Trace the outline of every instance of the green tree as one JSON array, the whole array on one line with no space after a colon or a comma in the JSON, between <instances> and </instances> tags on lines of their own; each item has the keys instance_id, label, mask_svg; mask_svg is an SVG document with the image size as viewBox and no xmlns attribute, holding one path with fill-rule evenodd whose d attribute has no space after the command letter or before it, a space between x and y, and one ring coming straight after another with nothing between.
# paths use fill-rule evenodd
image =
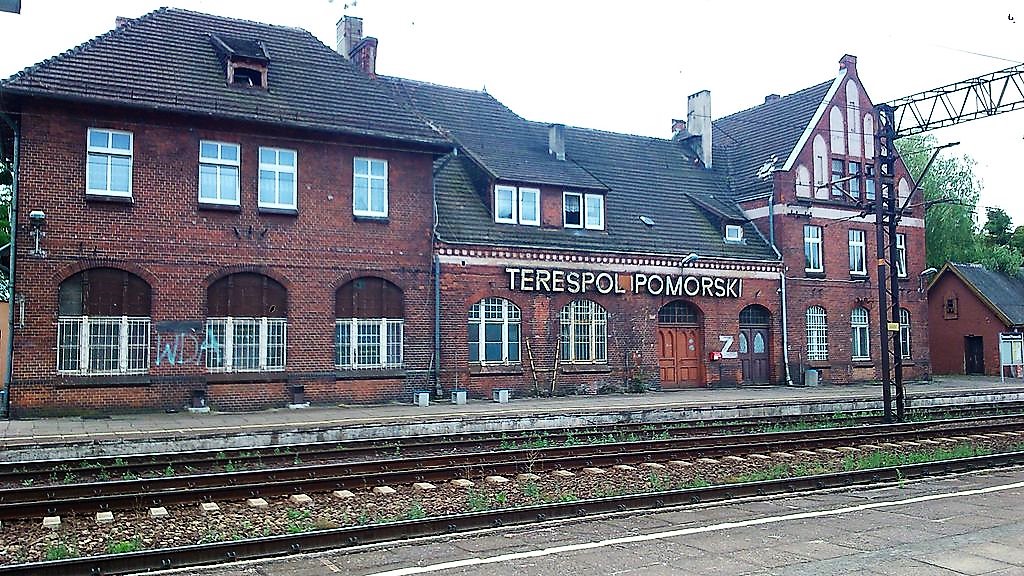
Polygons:
<instances>
[{"instance_id":1,"label":"green tree","mask_svg":"<svg viewBox=\"0 0 1024 576\"><path fill-rule=\"evenodd\" d=\"M1014 230L1010 238L1009 246L1024 254L1024 225L1018 225Z\"/></svg>"},{"instance_id":2,"label":"green tree","mask_svg":"<svg viewBox=\"0 0 1024 576\"><path fill-rule=\"evenodd\" d=\"M1016 275L1024 262L1024 257L1016 250L1008 246L998 245L984 251L979 260L982 265L989 269L1001 272L1010 275Z\"/></svg>"},{"instance_id":3,"label":"green tree","mask_svg":"<svg viewBox=\"0 0 1024 576\"><path fill-rule=\"evenodd\" d=\"M1009 246L1012 234L1011 230L1012 222L1011 217L1002 208L996 207L986 207L986 221L983 227L984 240L991 246Z\"/></svg>"},{"instance_id":4,"label":"green tree","mask_svg":"<svg viewBox=\"0 0 1024 576\"><path fill-rule=\"evenodd\" d=\"M977 262L980 252L977 240L975 215L981 184L972 171L975 163L969 156L957 157L939 156L922 179L921 174L938 143L933 136L913 136L896 140L897 148L904 163L914 178L921 178L919 185L923 192L926 208L925 222L926 230L926 258L928 266L939 268L947 261L964 262Z\"/></svg>"}]
</instances>

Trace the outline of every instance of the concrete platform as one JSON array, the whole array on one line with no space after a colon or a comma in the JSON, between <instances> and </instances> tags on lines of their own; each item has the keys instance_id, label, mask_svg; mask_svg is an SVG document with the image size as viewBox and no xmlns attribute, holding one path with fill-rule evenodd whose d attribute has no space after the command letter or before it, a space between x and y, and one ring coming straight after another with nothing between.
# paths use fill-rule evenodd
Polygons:
<instances>
[{"instance_id":1,"label":"concrete platform","mask_svg":"<svg viewBox=\"0 0 1024 576\"><path fill-rule=\"evenodd\" d=\"M116 415L106 418L54 418L0 421L0 461L247 447L308 442L463 432L514 430L630 422L659 422L686 419L733 418L872 410L881 410L881 388L875 384L807 388L776 386L689 390L632 394L513 399L507 405L478 399L461 405L445 401L425 406L397 405L311 407L303 410L282 409L248 413L159 413ZM951 406L998 401L1024 401L1024 381L1000 383L996 378L960 377L906 385L908 406Z\"/></svg>"}]
</instances>

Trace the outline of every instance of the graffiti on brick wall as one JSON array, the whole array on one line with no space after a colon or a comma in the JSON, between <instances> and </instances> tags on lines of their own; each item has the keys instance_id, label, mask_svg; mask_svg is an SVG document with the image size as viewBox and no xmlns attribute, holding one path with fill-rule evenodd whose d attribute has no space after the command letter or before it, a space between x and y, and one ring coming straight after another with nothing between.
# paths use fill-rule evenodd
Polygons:
<instances>
[{"instance_id":1,"label":"graffiti on brick wall","mask_svg":"<svg viewBox=\"0 0 1024 576\"><path fill-rule=\"evenodd\" d=\"M156 350L155 365L206 365L208 355L211 364L218 365L222 360L223 347L214 333L206 331L204 323L200 321L169 321L156 323Z\"/></svg>"}]
</instances>

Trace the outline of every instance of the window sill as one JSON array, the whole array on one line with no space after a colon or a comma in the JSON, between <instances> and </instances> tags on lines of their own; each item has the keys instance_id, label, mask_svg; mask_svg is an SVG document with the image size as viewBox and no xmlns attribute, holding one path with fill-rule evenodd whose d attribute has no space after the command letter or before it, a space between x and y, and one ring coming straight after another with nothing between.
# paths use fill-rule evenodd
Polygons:
<instances>
[{"instance_id":1,"label":"window sill","mask_svg":"<svg viewBox=\"0 0 1024 576\"><path fill-rule=\"evenodd\" d=\"M126 387L149 386L151 383L151 377L147 374L134 374L130 375L61 375L58 384L58 388L103 388Z\"/></svg>"},{"instance_id":2,"label":"window sill","mask_svg":"<svg viewBox=\"0 0 1024 576\"><path fill-rule=\"evenodd\" d=\"M606 364L563 364L560 369L563 374L593 374L610 373L612 370L610 366Z\"/></svg>"},{"instance_id":3,"label":"window sill","mask_svg":"<svg viewBox=\"0 0 1024 576\"><path fill-rule=\"evenodd\" d=\"M198 209L203 210L233 212L240 213L241 209L240 205L234 204L223 204L198 201Z\"/></svg>"},{"instance_id":4,"label":"window sill","mask_svg":"<svg viewBox=\"0 0 1024 576\"><path fill-rule=\"evenodd\" d=\"M85 196L86 200L108 203L121 204L134 204L134 200L133 196L109 195L96 192L89 192L87 191Z\"/></svg>"},{"instance_id":5,"label":"window sill","mask_svg":"<svg viewBox=\"0 0 1024 576\"><path fill-rule=\"evenodd\" d=\"M522 375L524 371L521 364L506 364L492 365L470 364L469 369L471 376L486 376L509 375Z\"/></svg>"},{"instance_id":6,"label":"window sill","mask_svg":"<svg viewBox=\"0 0 1024 576\"><path fill-rule=\"evenodd\" d=\"M261 214L282 215L293 216L297 216L298 212L297 208L289 208L267 207L259 207L257 211Z\"/></svg>"},{"instance_id":7,"label":"window sill","mask_svg":"<svg viewBox=\"0 0 1024 576\"><path fill-rule=\"evenodd\" d=\"M255 383L281 381L286 380L286 374L284 370L269 372L228 372L207 374L204 380L208 383Z\"/></svg>"},{"instance_id":8,"label":"window sill","mask_svg":"<svg viewBox=\"0 0 1024 576\"><path fill-rule=\"evenodd\" d=\"M383 224L388 224L390 220L388 216L362 215L353 215L353 221L358 222L371 222Z\"/></svg>"},{"instance_id":9,"label":"window sill","mask_svg":"<svg viewBox=\"0 0 1024 576\"><path fill-rule=\"evenodd\" d=\"M336 380L359 380L382 379L403 379L407 376L404 368L398 368L376 369L368 368L366 369L339 369L334 372L334 376Z\"/></svg>"},{"instance_id":10,"label":"window sill","mask_svg":"<svg viewBox=\"0 0 1024 576\"><path fill-rule=\"evenodd\" d=\"M850 279L854 281L865 281L869 280L867 273L858 273L850 272Z\"/></svg>"},{"instance_id":11,"label":"window sill","mask_svg":"<svg viewBox=\"0 0 1024 576\"><path fill-rule=\"evenodd\" d=\"M905 359L900 362L900 366L903 367L912 367L916 366L916 362L911 359Z\"/></svg>"}]
</instances>

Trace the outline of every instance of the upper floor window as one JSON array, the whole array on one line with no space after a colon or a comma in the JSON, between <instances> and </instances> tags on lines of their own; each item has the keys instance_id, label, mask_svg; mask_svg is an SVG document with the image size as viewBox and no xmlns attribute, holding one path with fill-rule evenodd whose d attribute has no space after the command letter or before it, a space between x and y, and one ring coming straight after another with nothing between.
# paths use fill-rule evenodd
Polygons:
<instances>
[{"instance_id":1,"label":"upper floor window","mask_svg":"<svg viewBox=\"0 0 1024 576\"><path fill-rule=\"evenodd\" d=\"M805 272L823 272L822 245L822 229L820 226L808 225L804 225L804 232L805 268Z\"/></svg>"},{"instance_id":2,"label":"upper floor window","mask_svg":"<svg viewBox=\"0 0 1024 576\"><path fill-rule=\"evenodd\" d=\"M297 206L296 181L297 159L295 151L268 147L259 147L259 208L265 208L294 210Z\"/></svg>"},{"instance_id":3,"label":"upper floor window","mask_svg":"<svg viewBox=\"0 0 1024 576\"><path fill-rule=\"evenodd\" d=\"M63 281L58 288L57 359L57 372L86 375L147 373L149 364L151 288L144 280L133 274L114 268L93 268L78 273Z\"/></svg>"},{"instance_id":4,"label":"upper floor window","mask_svg":"<svg viewBox=\"0 0 1024 576\"><path fill-rule=\"evenodd\" d=\"M560 317L561 360L568 363L607 363L607 311L597 303L589 300L577 300L571 302L562 308Z\"/></svg>"},{"instance_id":5,"label":"upper floor window","mask_svg":"<svg viewBox=\"0 0 1024 576\"><path fill-rule=\"evenodd\" d=\"M868 310L862 307L858 307L853 310L851 314L852 360L866 360L870 359L869 335L869 315Z\"/></svg>"},{"instance_id":6,"label":"upper floor window","mask_svg":"<svg viewBox=\"0 0 1024 576\"><path fill-rule=\"evenodd\" d=\"M901 357L903 359L911 359L911 336L910 313L906 308L901 308L899 313Z\"/></svg>"},{"instance_id":7,"label":"upper floor window","mask_svg":"<svg viewBox=\"0 0 1024 576\"><path fill-rule=\"evenodd\" d=\"M958 319L958 298L954 295L946 298L944 308L944 319Z\"/></svg>"},{"instance_id":8,"label":"upper floor window","mask_svg":"<svg viewBox=\"0 0 1024 576\"><path fill-rule=\"evenodd\" d=\"M402 289L385 279L374 277L361 277L353 280L341 286L336 292L336 324L335 330L336 366L345 369L397 368L403 365L404 299Z\"/></svg>"},{"instance_id":9,"label":"upper floor window","mask_svg":"<svg viewBox=\"0 0 1024 576\"><path fill-rule=\"evenodd\" d=\"M851 230L848 231L849 237L849 253L850 273L856 275L867 275L866 264L866 255L865 232L861 230Z\"/></svg>"},{"instance_id":10,"label":"upper floor window","mask_svg":"<svg viewBox=\"0 0 1024 576\"><path fill-rule=\"evenodd\" d=\"M206 356L206 366L211 371L236 372L267 371L284 370L286 361L287 312L287 293L285 287L273 279L259 273L243 272L226 276L211 284L207 291L207 310L206 333L203 346Z\"/></svg>"},{"instance_id":11,"label":"upper floor window","mask_svg":"<svg viewBox=\"0 0 1024 576\"><path fill-rule=\"evenodd\" d=\"M841 159L833 159L832 162L831 176L832 188L832 196L841 198L845 196L845 182L838 182L844 178L844 161Z\"/></svg>"},{"instance_id":12,"label":"upper floor window","mask_svg":"<svg viewBox=\"0 0 1024 576\"><path fill-rule=\"evenodd\" d=\"M907 277L906 242L906 235L903 233L897 233L896 236L897 257L896 266L898 277Z\"/></svg>"},{"instance_id":13,"label":"upper floor window","mask_svg":"<svg viewBox=\"0 0 1024 576\"><path fill-rule=\"evenodd\" d=\"M806 333L806 341L807 359L814 361L823 361L828 359L827 317L826 310L820 306L811 306L806 311L805 317Z\"/></svg>"},{"instance_id":14,"label":"upper floor window","mask_svg":"<svg viewBox=\"0 0 1024 576\"><path fill-rule=\"evenodd\" d=\"M584 194L573 192L564 192L563 197L563 223L566 228L582 228L600 230L604 230L604 197L599 194Z\"/></svg>"},{"instance_id":15,"label":"upper floor window","mask_svg":"<svg viewBox=\"0 0 1024 576\"><path fill-rule=\"evenodd\" d=\"M498 184L495 188L494 204L495 222L540 226L540 190L532 188L519 188Z\"/></svg>"},{"instance_id":16,"label":"upper floor window","mask_svg":"<svg viewBox=\"0 0 1024 576\"><path fill-rule=\"evenodd\" d=\"M199 201L206 203L232 205L239 205L239 185L240 148L238 144L205 141L200 141L199 158Z\"/></svg>"},{"instance_id":17,"label":"upper floor window","mask_svg":"<svg viewBox=\"0 0 1024 576\"><path fill-rule=\"evenodd\" d=\"M511 364L520 362L520 329L521 313L519 307L510 301L502 298L491 297L484 299L470 307L468 317L468 359L470 363L493 364Z\"/></svg>"},{"instance_id":18,"label":"upper floor window","mask_svg":"<svg viewBox=\"0 0 1024 576\"><path fill-rule=\"evenodd\" d=\"M861 193L861 182L860 177L861 167L861 163L852 161L848 163L849 172L849 176L853 177L849 181L849 195L855 199L860 199Z\"/></svg>"},{"instance_id":19,"label":"upper floor window","mask_svg":"<svg viewBox=\"0 0 1024 576\"><path fill-rule=\"evenodd\" d=\"M743 230L742 226L738 225L727 224L725 227L725 234L724 239L728 242L742 242L743 238Z\"/></svg>"},{"instance_id":20,"label":"upper floor window","mask_svg":"<svg viewBox=\"0 0 1024 576\"><path fill-rule=\"evenodd\" d=\"M869 163L866 167L867 168L867 172L865 180L865 198L870 201L875 199L876 193L876 182L874 173L875 171L874 165Z\"/></svg>"},{"instance_id":21,"label":"upper floor window","mask_svg":"<svg viewBox=\"0 0 1024 576\"><path fill-rule=\"evenodd\" d=\"M91 128L87 132L87 148L86 193L91 194L131 197L132 193L133 136L130 132Z\"/></svg>"},{"instance_id":22,"label":"upper floor window","mask_svg":"<svg viewBox=\"0 0 1024 576\"><path fill-rule=\"evenodd\" d=\"M388 217L388 166L386 160L363 158L354 158L353 203L353 214L357 216Z\"/></svg>"}]
</instances>

